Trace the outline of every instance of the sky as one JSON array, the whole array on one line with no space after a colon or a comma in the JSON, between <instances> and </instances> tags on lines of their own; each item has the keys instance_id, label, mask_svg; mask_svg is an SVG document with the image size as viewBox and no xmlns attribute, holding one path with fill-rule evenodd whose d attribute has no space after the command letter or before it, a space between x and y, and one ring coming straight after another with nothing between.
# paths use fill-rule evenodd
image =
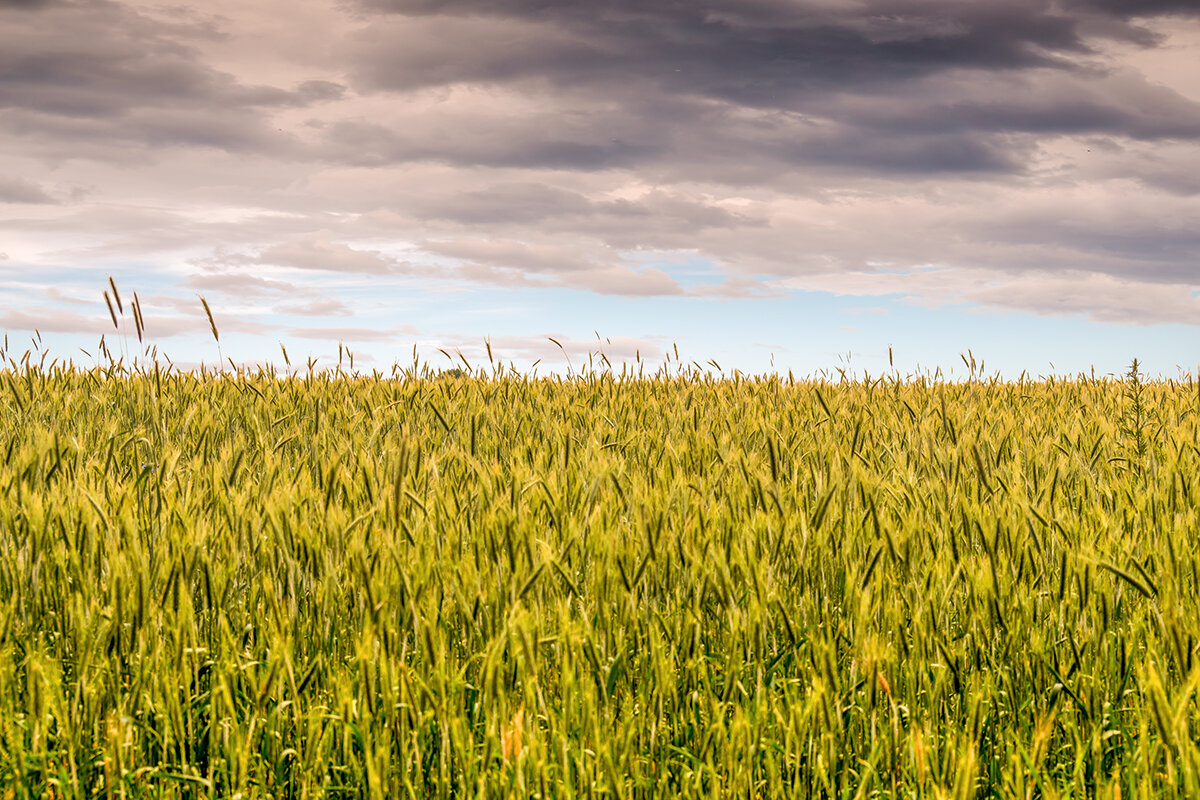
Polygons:
<instances>
[{"instance_id":1,"label":"sky","mask_svg":"<svg viewBox=\"0 0 1200 800\"><path fill-rule=\"evenodd\" d=\"M5 354L95 362L99 338L130 359L147 346L176 365L282 362L330 367L351 352L361 372L424 361L435 367L487 365L489 356L522 371L554 372L607 362L698 363L725 372L963 374L968 350L988 375L1121 374L1135 356L1152 375L1194 375L1200 363L1200 3L1191 0L549 0L0 0L0 329L9 339ZM112 275L127 319L115 330L103 297ZM146 339L139 345L128 305L137 291ZM200 298L208 301L221 337L215 343Z\"/></svg>"}]
</instances>

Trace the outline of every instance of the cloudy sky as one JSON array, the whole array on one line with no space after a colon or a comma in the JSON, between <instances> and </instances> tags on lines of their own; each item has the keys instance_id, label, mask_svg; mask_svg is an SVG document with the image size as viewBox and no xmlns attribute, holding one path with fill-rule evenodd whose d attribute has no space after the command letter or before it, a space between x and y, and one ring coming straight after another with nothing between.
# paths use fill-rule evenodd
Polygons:
<instances>
[{"instance_id":1,"label":"cloudy sky","mask_svg":"<svg viewBox=\"0 0 1200 800\"><path fill-rule=\"evenodd\" d=\"M586 363L589 353L660 364L666 353L748 372L887 369L889 346L900 371L955 368L967 349L1003 375L1120 371L1134 355L1166 377L1196 371L1200 356L1200 2L1186 0L262 0L0 0L0 327L18 359L38 329L42 351L87 363L102 333L114 349L137 350L135 336L114 331L101 295L111 274L127 303L136 289L143 305L148 343L182 364L218 360L199 295L214 309L223 355L244 362L290 359L336 363L341 342L368 371L420 357L449 366L439 349L478 365L489 340L495 356L523 368L542 357L542 370Z\"/></svg>"}]
</instances>

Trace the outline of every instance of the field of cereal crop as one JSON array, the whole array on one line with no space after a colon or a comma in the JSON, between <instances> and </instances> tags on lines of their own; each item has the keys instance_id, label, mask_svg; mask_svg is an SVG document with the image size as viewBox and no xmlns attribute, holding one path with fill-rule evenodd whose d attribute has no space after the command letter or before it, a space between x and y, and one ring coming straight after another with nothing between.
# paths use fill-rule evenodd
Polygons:
<instances>
[{"instance_id":1,"label":"field of cereal crop","mask_svg":"<svg viewBox=\"0 0 1200 800\"><path fill-rule=\"evenodd\" d=\"M685 370L540 379L501 371L442 374L416 368L386 376L39 367L26 362L0 373L0 778L4 797L1028 797L1200 796L1200 576L1200 397L1195 380L942 380L894 376L835 381L713 376Z\"/></svg>"}]
</instances>

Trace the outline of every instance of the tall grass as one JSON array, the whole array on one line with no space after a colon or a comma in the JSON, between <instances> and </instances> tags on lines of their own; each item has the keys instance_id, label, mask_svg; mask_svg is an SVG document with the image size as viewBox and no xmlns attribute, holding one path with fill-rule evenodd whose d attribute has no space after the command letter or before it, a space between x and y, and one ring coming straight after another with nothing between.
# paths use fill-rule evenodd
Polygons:
<instances>
[{"instance_id":1,"label":"tall grass","mask_svg":"<svg viewBox=\"0 0 1200 800\"><path fill-rule=\"evenodd\" d=\"M368 377L337 373L206 372L41 365L26 359L0 375L0 787L4 797L1127 797L1200 794L1198 705L1200 433L1195 383L1094 379L957 383L893 377L825 382L681 372L618 376L585 368L566 380L468 371L442 377L425 368Z\"/></svg>"}]
</instances>

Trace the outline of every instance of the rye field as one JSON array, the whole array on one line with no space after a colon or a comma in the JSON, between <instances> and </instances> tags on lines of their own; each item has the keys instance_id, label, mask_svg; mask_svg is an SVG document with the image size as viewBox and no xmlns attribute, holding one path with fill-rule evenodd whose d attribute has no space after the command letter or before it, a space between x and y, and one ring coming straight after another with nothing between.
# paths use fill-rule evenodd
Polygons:
<instances>
[{"instance_id":1,"label":"rye field","mask_svg":"<svg viewBox=\"0 0 1200 800\"><path fill-rule=\"evenodd\" d=\"M985 798L1200 797L1200 387L1194 379L1147 381L1141 376L1018 379L720 377L672 365L652 374L598 371L544 379L503 370L276 373L40 365L26 359L0 375L0 798Z\"/></svg>"}]
</instances>

